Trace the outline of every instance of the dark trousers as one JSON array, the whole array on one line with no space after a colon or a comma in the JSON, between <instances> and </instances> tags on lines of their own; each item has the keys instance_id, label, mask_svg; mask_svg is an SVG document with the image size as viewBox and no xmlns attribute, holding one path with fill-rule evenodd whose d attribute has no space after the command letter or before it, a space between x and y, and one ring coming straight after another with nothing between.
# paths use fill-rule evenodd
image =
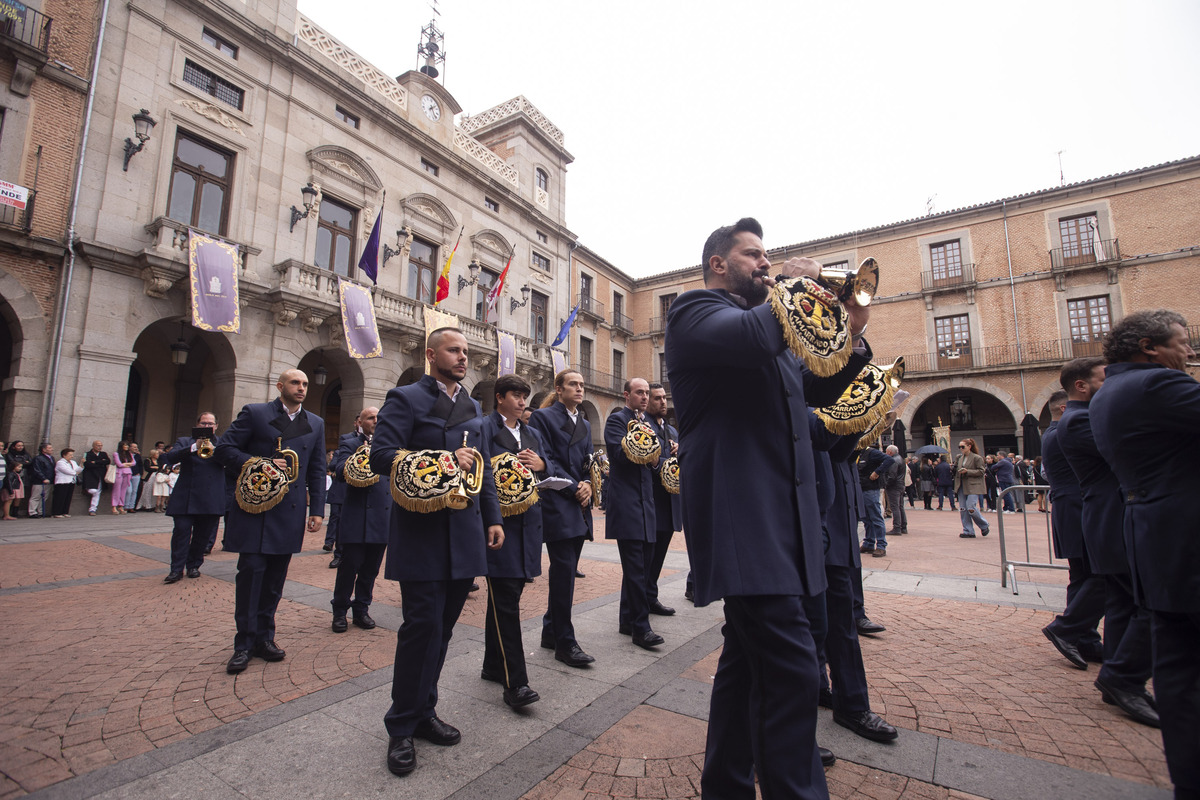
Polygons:
<instances>
[{"instance_id":1,"label":"dark trousers","mask_svg":"<svg viewBox=\"0 0 1200 800\"><path fill-rule=\"evenodd\" d=\"M904 492L909 502L909 507L915 507L915 503L917 495L918 488L915 484L905 486Z\"/></svg>"},{"instance_id":2,"label":"dark trousers","mask_svg":"<svg viewBox=\"0 0 1200 800\"><path fill-rule=\"evenodd\" d=\"M389 736L410 737L419 723L434 716L438 699L437 686L451 636L470 590L472 579L421 582L400 581L404 622L398 630L392 689L392 704L384 719Z\"/></svg>"},{"instance_id":3,"label":"dark trousers","mask_svg":"<svg viewBox=\"0 0 1200 800\"><path fill-rule=\"evenodd\" d=\"M197 569L204 563L204 552L211 537L215 537L220 519L219 515L175 515L171 543L171 572L181 572L185 569Z\"/></svg>"},{"instance_id":4,"label":"dark trousers","mask_svg":"<svg viewBox=\"0 0 1200 800\"><path fill-rule=\"evenodd\" d=\"M486 579L488 590L485 630L485 647L483 670L494 675L503 676L505 688L514 688L528 684L522 637L522 632L519 605L525 582L523 578L490 578Z\"/></svg>"},{"instance_id":5,"label":"dark trousers","mask_svg":"<svg viewBox=\"0 0 1200 800\"><path fill-rule=\"evenodd\" d=\"M340 528L340 517L342 504L330 504L330 513L327 522L325 540L324 544L329 545L334 545L334 552L340 555L344 553L338 535Z\"/></svg>"},{"instance_id":6,"label":"dark trousers","mask_svg":"<svg viewBox=\"0 0 1200 800\"><path fill-rule=\"evenodd\" d=\"M856 568L825 565L828 586L825 593L826 629L822 650L829 665L834 696L834 709L839 712L854 713L870 710L868 688L855 619L855 593L854 574L860 573Z\"/></svg>"},{"instance_id":7,"label":"dark trousers","mask_svg":"<svg viewBox=\"0 0 1200 800\"><path fill-rule=\"evenodd\" d=\"M850 568L853 587L854 598L853 607L853 614L855 621L867 618L865 607L861 568Z\"/></svg>"},{"instance_id":8,"label":"dark trousers","mask_svg":"<svg viewBox=\"0 0 1200 800\"><path fill-rule=\"evenodd\" d=\"M1200 731L1200 613L1182 614L1152 611L1150 615L1152 628L1154 689L1160 717L1163 742L1169 773L1176 790L1176 797L1200 797Z\"/></svg>"},{"instance_id":9,"label":"dark trousers","mask_svg":"<svg viewBox=\"0 0 1200 800\"><path fill-rule=\"evenodd\" d=\"M939 511L943 508L944 501L948 496L951 509L956 509L956 501L954 491L951 486L947 486L937 485L936 489Z\"/></svg>"},{"instance_id":10,"label":"dark trousers","mask_svg":"<svg viewBox=\"0 0 1200 800\"><path fill-rule=\"evenodd\" d=\"M52 502L52 515L56 516L60 516L69 514L71 501L73 496L74 484L69 483L65 484L55 484Z\"/></svg>"},{"instance_id":11,"label":"dark trousers","mask_svg":"<svg viewBox=\"0 0 1200 800\"><path fill-rule=\"evenodd\" d=\"M647 597L650 604L658 601L658 583L674 532L669 530L665 531L659 529L656 533L656 539L647 577Z\"/></svg>"},{"instance_id":12,"label":"dark trousers","mask_svg":"<svg viewBox=\"0 0 1200 800\"><path fill-rule=\"evenodd\" d=\"M1003 496L1002 501L1002 510L1015 512L1017 508L1016 492L1011 492ZM998 493L1003 492L1007 489L1015 485L1015 483L1009 483L999 482L999 486Z\"/></svg>"},{"instance_id":13,"label":"dark trousers","mask_svg":"<svg viewBox=\"0 0 1200 800\"><path fill-rule=\"evenodd\" d=\"M1103 577L1092 574L1088 558L1068 558L1069 580L1067 591L1067 603L1063 613L1055 618L1048 627L1059 637L1072 644L1099 647L1102 641L1096 627L1105 610L1106 581Z\"/></svg>"},{"instance_id":14,"label":"dark trousers","mask_svg":"<svg viewBox=\"0 0 1200 800\"><path fill-rule=\"evenodd\" d=\"M816 744L818 670L814 644L800 596L736 596L725 598L724 646L719 660L712 691L704 767L701 780L702 796L708 800L754 800L756 773L763 799L788 798L828 798L828 791Z\"/></svg>"},{"instance_id":15,"label":"dark trousers","mask_svg":"<svg viewBox=\"0 0 1200 800\"><path fill-rule=\"evenodd\" d=\"M926 510L932 510L932 499L933 495L932 491L927 491L922 494L923 498L924 508Z\"/></svg>"},{"instance_id":16,"label":"dark trousers","mask_svg":"<svg viewBox=\"0 0 1200 800\"><path fill-rule=\"evenodd\" d=\"M647 593L647 569L653 560L654 552L654 542L622 539L617 541L623 576L622 579L619 612L619 624L629 625L633 635L643 635L650 632L649 617L649 603Z\"/></svg>"},{"instance_id":17,"label":"dark trousers","mask_svg":"<svg viewBox=\"0 0 1200 800\"><path fill-rule=\"evenodd\" d=\"M569 539L545 542L549 560L548 577L548 606L543 618L542 637L554 639L558 648L568 649L577 643L571 618L576 571L585 538L581 536Z\"/></svg>"},{"instance_id":18,"label":"dark trousers","mask_svg":"<svg viewBox=\"0 0 1200 800\"><path fill-rule=\"evenodd\" d=\"M387 544L367 544L358 543L343 545L342 559L336 574L332 603L334 616L344 616L348 609L353 609L354 616L360 616L367 611L372 601L374 584L382 562Z\"/></svg>"},{"instance_id":19,"label":"dark trousers","mask_svg":"<svg viewBox=\"0 0 1200 800\"><path fill-rule=\"evenodd\" d=\"M240 553L235 581L235 621L237 628L234 645L235 650L251 650L260 642L273 641L275 637L275 614L283 590L292 554L274 554Z\"/></svg>"},{"instance_id":20,"label":"dark trousers","mask_svg":"<svg viewBox=\"0 0 1200 800\"><path fill-rule=\"evenodd\" d=\"M892 532L897 533L907 530L907 520L906 511L904 507L903 498L904 488L899 486L893 489L887 489L886 492L892 514Z\"/></svg>"},{"instance_id":21,"label":"dark trousers","mask_svg":"<svg viewBox=\"0 0 1200 800\"><path fill-rule=\"evenodd\" d=\"M1100 678L1125 691L1142 691L1152 671L1150 618L1148 613L1134 603L1130 574L1104 575L1106 598L1104 616L1105 626L1103 640L1105 662L1100 669Z\"/></svg>"}]
</instances>

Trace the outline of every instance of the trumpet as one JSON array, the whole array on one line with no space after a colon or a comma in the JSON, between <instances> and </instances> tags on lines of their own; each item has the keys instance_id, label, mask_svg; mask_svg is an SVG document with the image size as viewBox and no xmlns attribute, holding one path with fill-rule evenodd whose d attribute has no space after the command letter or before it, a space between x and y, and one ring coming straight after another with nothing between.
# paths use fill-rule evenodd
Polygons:
<instances>
[{"instance_id":1,"label":"trumpet","mask_svg":"<svg viewBox=\"0 0 1200 800\"><path fill-rule=\"evenodd\" d=\"M484 467L482 454L476 448L469 448L474 460L474 467L472 473L464 473L461 480L455 485L446 498L446 506L455 510L463 510L469 506L472 499L480 493L483 481L483 471ZM468 448L468 432L464 430L462 448Z\"/></svg>"},{"instance_id":2,"label":"trumpet","mask_svg":"<svg viewBox=\"0 0 1200 800\"><path fill-rule=\"evenodd\" d=\"M191 437L195 440L197 456L203 459L209 459L215 454L215 447L211 439L215 432L212 428L205 426L193 428Z\"/></svg>"},{"instance_id":3,"label":"trumpet","mask_svg":"<svg viewBox=\"0 0 1200 800\"><path fill-rule=\"evenodd\" d=\"M852 295L860 306L868 306L877 292L879 280L879 269L877 261L871 257L866 257L855 270L822 267L817 281L835 292L840 302L845 303Z\"/></svg>"},{"instance_id":4,"label":"trumpet","mask_svg":"<svg viewBox=\"0 0 1200 800\"><path fill-rule=\"evenodd\" d=\"M282 437L277 438L277 448L271 459L284 459L287 463L285 470L289 484L297 480L299 473L299 456L294 450L288 449L284 449L282 445Z\"/></svg>"}]
</instances>

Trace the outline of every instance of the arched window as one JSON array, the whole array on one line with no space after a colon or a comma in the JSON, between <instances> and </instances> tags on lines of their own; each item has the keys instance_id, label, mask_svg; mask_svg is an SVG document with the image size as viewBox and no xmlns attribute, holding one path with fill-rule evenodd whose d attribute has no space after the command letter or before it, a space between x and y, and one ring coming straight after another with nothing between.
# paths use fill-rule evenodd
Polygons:
<instances>
[{"instance_id":1,"label":"arched window","mask_svg":"<svg viewBox=\"0 0 1200 800\"><path fill-rule=\"evenodd\" d=\"M536 168L535 172L537 188L548 192L549 188L549 178L547 173L543 170L539 168Z\"/></svg>"}]
</instances>

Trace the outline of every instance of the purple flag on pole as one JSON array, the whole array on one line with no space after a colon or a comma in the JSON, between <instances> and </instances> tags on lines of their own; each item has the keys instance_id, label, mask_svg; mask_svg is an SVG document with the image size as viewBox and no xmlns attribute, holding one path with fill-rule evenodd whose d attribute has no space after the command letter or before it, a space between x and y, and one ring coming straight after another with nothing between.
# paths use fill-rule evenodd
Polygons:
<instances>
[{"instance_id":1,"label":"purple flag on pole","mask_svg":"<svg viewBox=\"0 0 1200 800\"><path fill-rule=\"evenodd\" d=\"M382 204L358 265L359 269L372 280L372 284L377 284L378 266L378 259L381 235ZM386 192L383 197L386 199Z\"/></svg>"},{"instance_id":2,"label":"purple flag on pole","mask_svg":"<svg viewBox=\"0 0 1200 800\"><path fill-rule=\"evenodd\" d=\"M240 333L240 312L237 273L239 260L239 247L189 230L189 278L191 297L192 325L202 330Z\"/></svg>"},{"instance_id":3,"label":"purple flag on pole","mask_svg":"<svg viewBox=\"0 0 1200 800\"><path fill-rule=\"evenodd\" d=\"M554 371L555 376L567 368L567 357L565 352L552 348L551 352Z\"/></svg>"},{"instance_id":4,"label":"purple flag on pole","mask_svg":"<svg viewBox=\"0 0 1200 800\"><path fill-rule=\"evenodd\" d=\"M515 337L510 333L497 330L499 358L497 377L513 374L515 373Z\"/></svg>"},{"instance_id":5,"label":"purple flag on pole","mask_svg":"<svg viewBox=\"0 0 1200 800\"><path fill-rule=\"evenodd\" d=\"M379 357L382 353L382 345L376 322L371 293L366 287L339 278L338 283L342 323L345 334L348 352L352 358L361 359Z\"/></svg>"}]
</instances>

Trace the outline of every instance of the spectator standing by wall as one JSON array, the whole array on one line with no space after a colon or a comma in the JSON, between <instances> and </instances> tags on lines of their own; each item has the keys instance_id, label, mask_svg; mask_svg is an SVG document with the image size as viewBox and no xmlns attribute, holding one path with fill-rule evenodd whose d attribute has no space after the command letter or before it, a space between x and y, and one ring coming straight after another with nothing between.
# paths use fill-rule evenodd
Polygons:
<instances>
[{"instance_id":1,"label":"spectator standing by wall","mask_svg":"<svg viewBox=\"0 0 1200 800\"><path fill-rule=\"evenodd\" d=\"M48 442L42 442L39 453L33 460L30 467L30 478L29 517L41 517L50 516L52 492L54 487L55 467L55 460L52 454L52 445Z\"/></svg>"},{"instance_id":2,"label":"spectator standing by wall","mask_svg":"<svg viewBox=\"0 0 1200 800\"><path fill-rule=\"evenodd\" d=\"M92 443L92 449L85 454L84 459L83 485L86 492L91 495L88 514L94 516L97 512L100 496L104 483L104 477L111 460L108 454L103 451L103 444L101 440L97 440Z\"/></svg>"},{"instance_id":3,"label":"spectator standing by wall","mask_svg":"<svg viewBox=\"0 0 1200 800\"><path fill-rule=\"evenodd\" d=\"M52 511L54 519L69 518L69 511L75 484L79 475L83 472L83 466L72 460L75 452L72 448L66 448L61 451L59 460L55 463L54 472L54 484Z\"/></svg>"}]
</instances>

